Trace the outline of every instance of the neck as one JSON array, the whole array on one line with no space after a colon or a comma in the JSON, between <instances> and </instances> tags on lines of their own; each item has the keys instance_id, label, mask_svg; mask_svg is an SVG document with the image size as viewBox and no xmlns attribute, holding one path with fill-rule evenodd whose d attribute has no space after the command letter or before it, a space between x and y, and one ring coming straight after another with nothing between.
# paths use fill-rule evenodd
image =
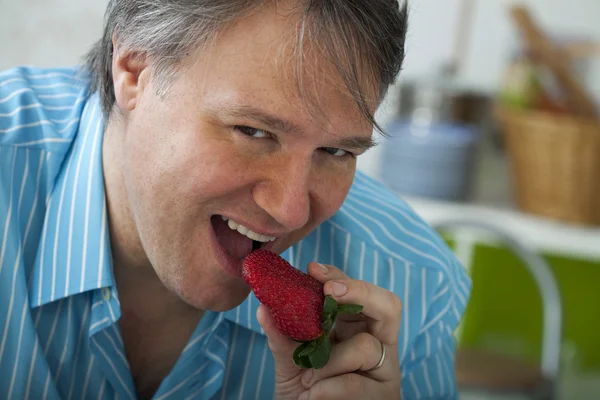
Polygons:
<instances>
[{"instance_id":1,"label":"neck","mask_svg":"<svg viewBox=\"0 0 600 400\"><path fill-rule=\"evenodd\" d=\"M152 270L151 265L144 251L129 204L128 194L125 183L125 171L127 167L124 163L125 158L124 145L125 128L121 117L113 116L109 121L104 135L102 152L104 181L112 254L114 263L126 265L136 269L141 273Z\"/></svg>"}]
</instances>

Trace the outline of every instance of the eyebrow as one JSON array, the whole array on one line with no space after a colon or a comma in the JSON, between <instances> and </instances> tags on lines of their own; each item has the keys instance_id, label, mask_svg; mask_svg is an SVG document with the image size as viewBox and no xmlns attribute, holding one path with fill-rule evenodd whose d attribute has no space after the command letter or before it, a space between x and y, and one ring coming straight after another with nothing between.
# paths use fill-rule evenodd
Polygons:
<instances>
[{"instance_id":1,"label":"eyebrow","mask_svg":"<svg viewBox=\"0 0 600 400\"><path fill-rule=\"evenodd\" d=\"M228 109L227 113L231 116L239 118L246 118L251 119L265 126L271 130L295 134L299 134L303 131L299 126L275 116L266 113L254 107L246 105L239 105ZM355 150L364 152L378 144L370 137L357 136L349 138L343 138L336 142L335 146L327 146L330 147L337 147Z\"/></svg>"},{"instance_id":2,"label":"eyebrow","mask_svg":"<svg viewBox=\"0 0 600 400\"><path fill-rule=\"evenodd\" d=\"M300 134L302 130L297 126L290 122L264 112L254 107L246 105L239 105L228 109L228 114L234 117L243 118L248 118L256 121L272 130L281 131L288 133Z\"/></svg>"}]
</instances>

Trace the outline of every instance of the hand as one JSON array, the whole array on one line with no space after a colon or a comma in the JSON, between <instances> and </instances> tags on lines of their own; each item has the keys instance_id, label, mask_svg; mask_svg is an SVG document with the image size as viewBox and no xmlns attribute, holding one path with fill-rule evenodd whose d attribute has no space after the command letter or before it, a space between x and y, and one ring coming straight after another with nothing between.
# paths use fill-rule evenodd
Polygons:
<instances>
[{"instance_id":1,"label":"hand","mask_svg":"<svg viewBox=\"0 0 600 400\"><path fill-rule=\"evenodd\" d=\"M318 263L310 263L308 270L309 274L324 284L324 294L333 296L340 304L356 304L363 305L363 311L361 315L340 314L331 335L332 347L330 358L326 366L319 370L309 369L301 369L294 364L292 354L299 343L279 333L267 307L260 305L256 317L265 331L275 362L275 391L277 400L356 399L399 399L401 379L397 346L401 317L401 303L399 298L393 293L369 283L351 279L340 270L332 266L326 266L327 272ZM379 368L373 369L379 362L382 356L382 343L386 349L385 361Z\"/></svg>"}]
</instances>

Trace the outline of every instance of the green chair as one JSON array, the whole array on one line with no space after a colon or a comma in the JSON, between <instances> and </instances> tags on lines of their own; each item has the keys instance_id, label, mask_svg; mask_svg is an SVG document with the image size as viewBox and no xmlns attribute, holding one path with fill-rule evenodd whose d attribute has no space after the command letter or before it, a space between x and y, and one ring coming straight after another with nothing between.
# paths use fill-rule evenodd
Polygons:
<instances>
[{"instance_id":1,"label":"green chair","mask_svg":"<svg viewBox=\"0 0 600 400\"><path fill-rule=\"evenodd\" d=\"M473 348L457 348L455 367L458 387L462 391L474 391L502 395L517 395L532 399L555 399L555 388L559 370L561 337L562 310L559 290L549 265L525 243L516 239L499 227L479 221L448 219L432 223L433 227L441 232L455 233L465 229L484 231L499 239L522 260L535 282L542 301L543 333L540 365L534 365L518 357L507 355L500 352ZM472 284L477 286L477 280Z\"/></svg>"}]
</instances>

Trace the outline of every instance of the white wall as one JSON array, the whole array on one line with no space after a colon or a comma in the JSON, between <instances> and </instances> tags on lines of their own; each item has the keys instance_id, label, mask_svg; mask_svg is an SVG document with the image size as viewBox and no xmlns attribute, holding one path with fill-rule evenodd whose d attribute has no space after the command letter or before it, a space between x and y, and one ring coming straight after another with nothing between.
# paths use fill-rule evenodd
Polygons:
<instances>
[{"instance_id":1,"label":"white wall","mask_svg":"<svg viewBox=\"0 0 600 400\"><path fill-rule=\"evenodd\" d=\"M99 37L106 0L0 0L0 70L17 64L66 65L76 63L88 47ZM506 0L474 0L475 5L470 42L467 48L467 58L460 76L465 85L492 90L497 86L505 60L515 41L514 28L507 15L507 7L514 1ZM430 72L451 55L460 0L409 0L410 10L410 27L407 44L407 56L403 77L408 78L422 75ZM522 0L521 2L530 6L536 17L543 25L559 32L590 36L600 42L600 0ZM600 79L594 79L594 88L600 91Z\"/></svg>"},{"instance_id":2,"label":"white wall","mask_svg":"<svg viewBox=\"0 0 600 400\"><path fill-rule=\"evenodd\" d=\"M16 65L59 66L72 65L79 62L85 52L101 35L103 15L107 0L0 0L0 71Z\"/></svg>"},{"instance_id":3,"label":"white wall","mask_svg":"<svg viewBox=\"0 0 600 400\"><path fill-rule=\"evenodd\" d=\"M0 0L0 70L20 64L32 64L41 66L68 65L77 64L89 46L100 37L103 13L107 0ZM475 6L470 37L463 66L458 79L463 86L490 91L498 87L505 61L515 45L515 29L507 15L507 7L514 2L507 0L474 0ZM408 55L400 81L430 74L451 56L460 0L410 0L410 27L406 46ZM600 0L522 0L534 13L537 20L545 27L551 27L554 31L573 35L590 36L600 43ZM594 64L588 85L600 100L600 57ZM373 152L359 162L359 167L374 175L376 166L377 152ZM383 120L390 117L390 105L380 110L379 116Z\"/></svg>"},{"instance_id":4,"label":"white wall","mask_svg":"<svg viewBox=\"0 0 600 400\"><path fill-rule=\"evenodd\" d=\"M466 51L467 56L460 77L465 85L490 90L497 87L506 60L516 43L516 29L508 15L508 7L515 3L521 3L530 8L536 21L545 29L553 33L587 37L600 41L600 0L524 0L473 0L474 8L469 41ZM455 31L461 0L410 0L411 12L410 27L407 48L408 52L404 77L418 76L439 66L452 52ZM595 89L600 90L600 74L595 74L594 85Z\"/></svg>"}]
</instances>

